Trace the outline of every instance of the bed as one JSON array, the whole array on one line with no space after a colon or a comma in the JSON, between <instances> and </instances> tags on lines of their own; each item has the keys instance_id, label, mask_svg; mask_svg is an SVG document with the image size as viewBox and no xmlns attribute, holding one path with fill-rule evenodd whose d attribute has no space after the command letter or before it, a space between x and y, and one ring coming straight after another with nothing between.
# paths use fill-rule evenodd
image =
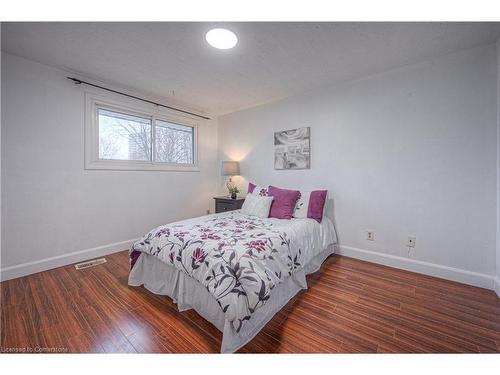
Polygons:
<instances>
[{"instance_id":1,"label":"bed","mask_svg":"<svg viewBox=\"0 0 500 375\"><path fill-rule=\"evenodd\" d=\"M263 219L243 214L239 210L204 216L177 222L155 228L133 245L130 251L131 269L128 282L130 286L143 286L153 293L168 296L177 304L179 311L193 309L220 330L223 334L221 353L233 353L250 341L283 306L299 291L307 288L306 275L317 271L326 258L333 253L336 239L333 223L328 217L324 217L321 223L309 218L288 220L271 218Z\"/></svg>"}]
</instances>

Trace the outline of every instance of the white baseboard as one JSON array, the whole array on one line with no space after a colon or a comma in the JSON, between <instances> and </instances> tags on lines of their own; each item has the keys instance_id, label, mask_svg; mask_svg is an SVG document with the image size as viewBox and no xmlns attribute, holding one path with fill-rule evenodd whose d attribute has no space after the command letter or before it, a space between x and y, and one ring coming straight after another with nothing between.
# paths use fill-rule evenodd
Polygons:
<instances>
[{"instance_id":1,"label":"white baseboard","mask_svg":"<svg viewBox=\"0 0 500 375\"><path fill-rule=\"evenodd\" d=\"M79 262L125 250L130 248L133 243L139 239L132 239L124 241L97 247L74 252L57 256L31 262L5 267L0 269L0 280L2 281L24 276L35 273Z\"/></svg>"},{"instance_id":2,"label":"white baseboard","mask_svg":"<svg viewBox=\"0 0 500 375\"><path fill-rule=\"evenodd\" d=\"M497 277L465 270L397 256L342 245L337 247L337 254L410 271L446 279L493 290L500 298L500 279ZM3 281L79 262L125 250L130 248L132 244L138 240L137 238L89 249L79 251L35 261L7 267L0 269L0 280Z\"/></svg>"},{"instance_id":3,"label":"white baseboard","mask_svg":"<svg viewBox=\"0 0 500 375\"><path fill-rule=\"evenodd\" d=\"M497 281L495 287L495 277L493 276L474 272L457 268L450 267L413 259L410 259L402 257L341 245L338 249L337 254L397 268L441 278L475 286L493 290L500 296L498 289L500 286Z\"/></svg>"},{"instance_id":4,"label":"white baseboard","mask_svg":"<svg viewBox=\"0 0 500 375\"><path fill-rule=\"evenodd\" d=\"M500 296L500 279L499 277L495 277L494 282L495 286L494 284L494 290L499 298Z\"/></svg>"}]
</instances>

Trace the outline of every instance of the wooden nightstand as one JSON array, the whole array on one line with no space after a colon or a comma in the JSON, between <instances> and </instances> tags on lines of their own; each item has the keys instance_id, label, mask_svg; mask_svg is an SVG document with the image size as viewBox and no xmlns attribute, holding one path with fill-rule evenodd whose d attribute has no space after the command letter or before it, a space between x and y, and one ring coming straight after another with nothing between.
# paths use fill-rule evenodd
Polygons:
<instances>
[{"instance_id":1,"label":"wooden nightstand","mask_svg":"<svg viewBox=\"0 0 500 375\"><path fill-rule=\"evenodd\" d=\"M219 213L229 211L236 210L241 208L245 199L244 197L239 197L235 199L231 199L230 197L226 196L221 196L219 197L214 197L215 203L215 213Z\"/></svg>"}]
</instances>

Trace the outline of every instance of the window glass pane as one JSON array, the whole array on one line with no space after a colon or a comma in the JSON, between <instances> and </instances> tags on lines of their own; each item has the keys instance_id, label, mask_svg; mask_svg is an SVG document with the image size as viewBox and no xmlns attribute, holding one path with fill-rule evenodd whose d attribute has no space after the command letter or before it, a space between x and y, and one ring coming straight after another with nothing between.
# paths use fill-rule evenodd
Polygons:
<instances>
[{"instance_id":1,"label":"window glass pane","mask_svg":"<svg viewBox=\"0 0 500 375\"><path fill-rule=\"evenodd\" d=\"M193 127L181 125L160 120L156 120L156 161L161 162L175 163L190 164L194 164L194 129Z\"/></svg>"},{"instance_id":2,"label":"window glass pane","mask_svg":"<svg viewBox=\"0 0 500 375\"><path fill-rule=\"evenodd\" d=\"M128 160L147 161L151 161L152 148L151 133L152 124L150 119L126 114L103 109L98 109L99 139L99 159Z\"/></svg>"}]
</instances>

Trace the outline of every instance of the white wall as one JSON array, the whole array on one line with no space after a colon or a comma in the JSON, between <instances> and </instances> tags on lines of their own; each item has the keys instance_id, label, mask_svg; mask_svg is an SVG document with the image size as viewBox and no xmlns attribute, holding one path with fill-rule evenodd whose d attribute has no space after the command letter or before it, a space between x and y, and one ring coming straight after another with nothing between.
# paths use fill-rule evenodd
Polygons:
<instances>
[{"instance_id":1,"label":"white wall","mask_svg":"<svg viewBox=\"0 0 500 375\"><path fill-rule=\"evenodd\" d=\"M2 206L1 225L1 258L2 278L9 278L128 247L130 239L135 239L154 226L170 221L201 214L213 207L212 197L216 190L225 192L218 174L217 143L220 159L242 160L241 169L245 177L262 184L272 183L282 187L329 188L335 201L335 218L343 253L352 256L493 288L493 276L500 273L500 220L500 152L500 110L497 117L497 67L500 74L500 45L476 48L336 86L311 92L222 117L217 131L216 120L200 124L200 150L201 172L87 171L83 169L83 114L84 108L83 89L66 80L64 71L2 53L1 99L2 105L1 154L2 158L1 185ZM273 166L273 131L311 126L312 169L304 171L274 171ZM408 233L417 235L417 248L409 259L404 244ZM376 242L365 241L365 229L376 230ZM239 178L239 182L246 192L246 179Z\"/></svg>"},{"instance_id":2,"label":"white wall","mask_svg":"<svg viewBox=\"0 0 500 375\"><path fill-rule=\"evenodd\" d=\"M497 58L497 124L497 231L496 254L496 268L495 291L500 298L500 39L496 42Z\"/></svg>"},{"instance_id":3,"label":"white wall","mask_svg":"<svg viewBox=\"0 0 500 375\"><path fill-rule=\"evenodd\" d=\"M155 226L171 221L204 214L207 208L213 209L213 196L217 188L217 121L202 121L199 127L199 146L200 172L114 171L84 170L84 88L66 79L66 72L11 55L3 53L2 60L2 245L2 278L9 278L109 252L127 248L130 240L140 236ZM71 253L90 249L94 250L75 254Z\"/></svg>"},{"instance_id":4,"label":"white wall","mask_svg":"<svg viewBox=\"0 0 500 375\"><path fill-rule=\"evenodd\" d=\"M406 67L231 114L219 118L219 136L220 158L241 160L241 169L245 179L238 180L245 191L247 178L257 183L293 188L328 188L334 198L336 223L343 254L482 286L492 288L495 271L496 244L496 86L497 74L495 45L491 45L448 55L423 63ZM311 126L311 170L277 171L273 169L273 131ZM415 251L409 259L405 245L408 234L417 235ZM364 234L367 229L376 231L376 242L367 241Z\"/></svg>"},{"instance_id":5,"label":"white wall","mask_svg":"<svg viewBox=\"0 0 500 375\"><path fill-rule=\"evenodd\" d=\"M1 142L2 126L2 109L0 104L0 264L1 266L1 262L2 256L1 257L2 250L1 252L2 246L2 214L1 216L2 208L2 198L1 200L2 192L2 167L1 148L2 140ZM2 72L2 52L0 47L0 86L1 88L1 84L2 78L1 80ZM1 40L1 21L0 23L0 42ZM0 102L1 104L1 99L2 95L1 94L1 89L0 92Z\"/></svg>"}]
</instances>

